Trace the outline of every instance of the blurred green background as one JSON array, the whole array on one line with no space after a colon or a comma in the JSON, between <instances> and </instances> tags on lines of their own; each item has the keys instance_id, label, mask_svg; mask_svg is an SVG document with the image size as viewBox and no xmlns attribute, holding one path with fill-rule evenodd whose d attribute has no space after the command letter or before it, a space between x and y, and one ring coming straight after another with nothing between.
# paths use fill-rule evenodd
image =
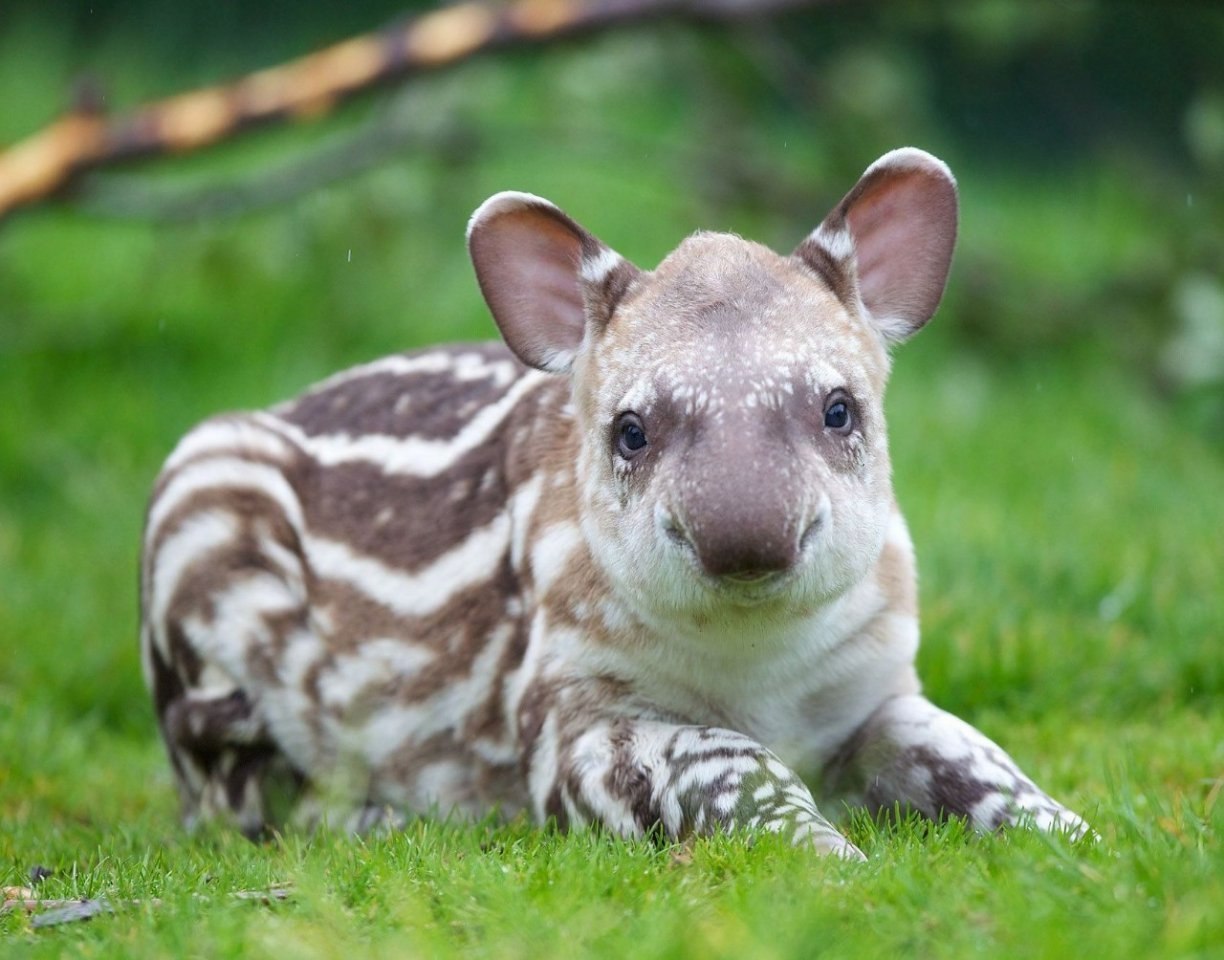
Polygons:
<instances>
[{"instance_id":1,"label":"blurred green background","mask_svg":"<svg viewBox=\"0 0 1224 960\"><path fill-rule=\"evenodd\" d=\"M949 291L932 326L899 351L890 407L898 491L919 544L926 637L922 668L934 698L984 724L1038 722L1033 740L1056 745L1066 727L1106 739L1123 720L1208 716L1220 744L1220 533L1224 522L1224 15L1217 2L824 3L766 20L721 27L666 23L480 60L364 98L319 121L261 132L204 153L92 175L73 198L17 215L0 226L0 716L0 821L90 831L150 805L168 823L174 803L136 658L136 562L144 499L161 460L191 423L219 410L268 404L345 365L430 342L494 336L462 249L465 218L492 191L520 188L552 198L623 254L649 267L694 228L735 230L785 250L794 246L880 153L910 143L944 157L961 180L963 224ZM378 26L411 8L394 2L6 2L0 13L0 143L14 142L56 117L85 77L112 111L239 75ZM1224 766L1222 748L1167 776L1168 790L1192 792ZM1104 761L1085 794L1101 801ZM107 782L96 758L105 756L122 782ZM85 769L93 795L72 794Z\"/></svg>"}]
</instances>

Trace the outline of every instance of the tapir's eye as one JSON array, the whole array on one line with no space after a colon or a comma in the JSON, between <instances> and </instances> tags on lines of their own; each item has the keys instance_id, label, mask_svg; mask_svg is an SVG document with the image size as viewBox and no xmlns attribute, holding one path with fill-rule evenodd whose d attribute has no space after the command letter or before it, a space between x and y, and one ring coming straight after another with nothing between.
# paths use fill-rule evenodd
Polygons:
<instances>
[{"instance_id":1,"label":"tapir's eye","mask_svg":"<svg viewBox=\"0 0 1224 960\"><path fill-rule=\"evenodd\" d=\"M847 433L853 428L853 420L850 406L844 398L832 396L825 411L824 420L825 427L840 433Z\"/></svg>"},{"instance_id":2,"label":"tapir's eye","mask_svg":"<svg viewBox=\"0 0 1224 960\"><path fill-rule=\"evenodd\" d=\"M640 418L634 413L626 411L617 418L614 430L617 453L623 458L627 460L631 459L647 446L648 440Z\"/></svg>"}]
</instances>

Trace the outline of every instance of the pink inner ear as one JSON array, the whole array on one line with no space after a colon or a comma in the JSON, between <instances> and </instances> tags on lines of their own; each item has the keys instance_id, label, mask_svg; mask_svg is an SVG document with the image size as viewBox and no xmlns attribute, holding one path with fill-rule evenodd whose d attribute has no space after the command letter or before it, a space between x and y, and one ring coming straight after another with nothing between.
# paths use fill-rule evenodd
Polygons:
<instances>
[{"instance_id":1,"label":"pink inner ear","mask_svg":"<svg viewBox=\"0 0 1224 960\"><path fill-rule=\"evenodd\" d=\"M560 212L548 207L525 206L504 212L494 212L487 221L475 224L470 239L470 247L481 290L508 345L526 364L560 372L567 368L583 339L585 317L583 295L579 275L583 241Z\"/></svg>"},{"instance_id":2,"label":"pink inner ear","mask_svg":"<svg viewBox=\"0 0 1224 960\"><path fill-rule=\"evenodd\" d=\"M860 295L865 305L890 337L907 336L923 325L934 312L942 296L955 243L957 224L957 202L954 184L940 172L921 168L896 170L885 168L869 173L867 182L846 198L845 217L854 241Z\"/></svg>"}]
</instances>

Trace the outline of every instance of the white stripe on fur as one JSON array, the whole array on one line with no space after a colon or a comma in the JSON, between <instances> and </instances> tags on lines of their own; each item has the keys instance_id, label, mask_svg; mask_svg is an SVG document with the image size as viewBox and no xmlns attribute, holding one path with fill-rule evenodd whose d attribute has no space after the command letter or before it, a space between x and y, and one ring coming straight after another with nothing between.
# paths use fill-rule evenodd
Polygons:
<instances>
[{"instance_id":1,"label":"white stripe on fur","mask_svg":"<svg viewBox=\"0 0 1224 960\"><path fill-rule=\"evenodd\" d=\"M346 434L309 435L297 427L266 414L256 415L286 434L325 467L354 462L374 463L386 473L426 477L438 476L448 470L464 455L481 446L517 407L524 396L551 378L545 373L532 371L521 378L496 402L481 409L453 438L442 440L369 433L353 436Z\"/></svg>"}]
</instances>

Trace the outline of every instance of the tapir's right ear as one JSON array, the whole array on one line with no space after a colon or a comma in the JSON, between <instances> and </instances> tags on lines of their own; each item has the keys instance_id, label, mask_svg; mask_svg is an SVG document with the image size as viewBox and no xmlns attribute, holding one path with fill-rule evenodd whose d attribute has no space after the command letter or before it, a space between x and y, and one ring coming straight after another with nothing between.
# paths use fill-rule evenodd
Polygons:
<instances>
[{"instance_id":1,"label":"tapir's right ear","mask_svg":"<svg viewBox=\"0 0 1224 960\"><path fill-rule=\"evenodd\" d=\"M468 226L468 246L481 291L508 346L527 365L559 374L569 370L591 325L605 324L623 294L639 271L547 200L526 193L504 192L492 196L475 211Z\"/></svg>"},{"instance_id":2,"label":"tapir's right ear","mask_svg":"<svg viewBox=\"0 0 1224 960\"><path fill-rule=\"evenodd\" d=\"M900 342L919 330L932 316L944 292L957 232L958 207L956 182L946 164L931 155L915 148L903 148L887 153L869 167L853 189L794 253L824 275L855 276L859 295L876 329L889 342Z\"/></svg>"}]
</instances>

